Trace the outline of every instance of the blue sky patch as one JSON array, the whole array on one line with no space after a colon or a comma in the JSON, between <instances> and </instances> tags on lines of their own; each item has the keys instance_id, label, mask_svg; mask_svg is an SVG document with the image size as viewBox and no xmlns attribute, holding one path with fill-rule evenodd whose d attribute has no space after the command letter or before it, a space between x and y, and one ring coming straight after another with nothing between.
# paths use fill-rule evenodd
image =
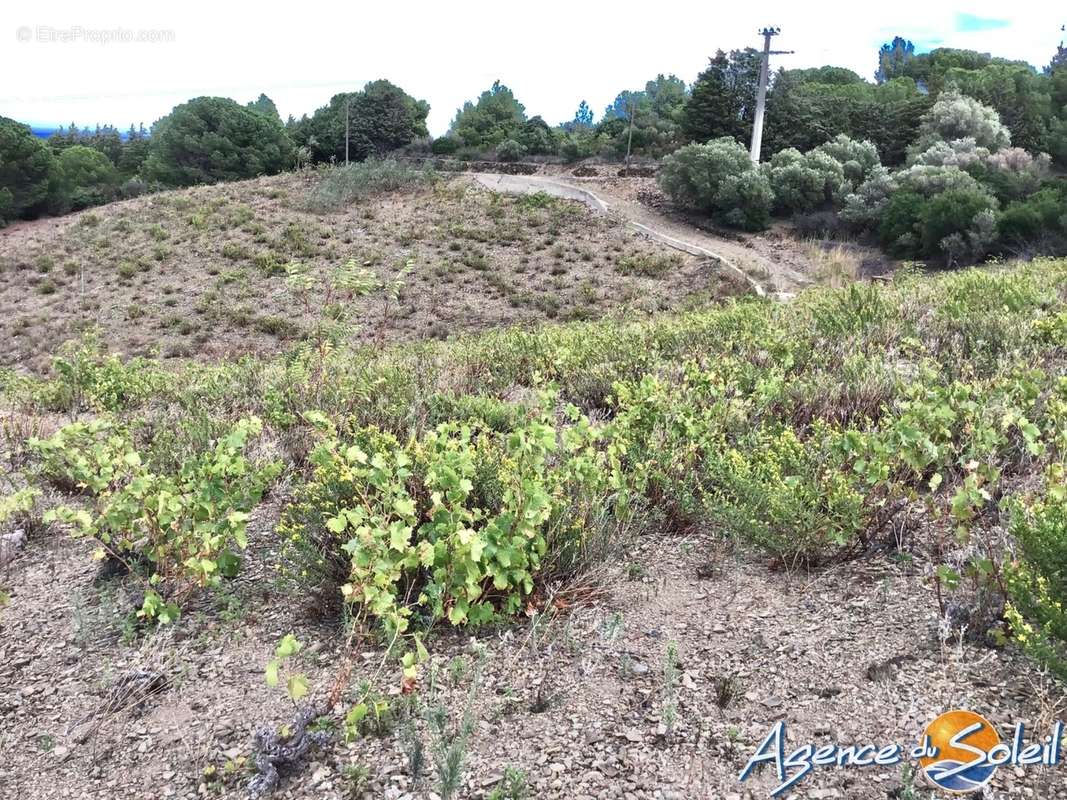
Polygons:
<instances>
[{"instance_id":1,"label":"blue sky patch","mask_svg":"<svg viewBox=\"0 0 1067 800\"><path fill-rule=\"evenodd\" d=\"M955 21L955 29L960 32L971 32L995 30L1010 27L1012 23L1009 19L988 18L966 13L957 13Z\"/></svg>"}]
</instances>

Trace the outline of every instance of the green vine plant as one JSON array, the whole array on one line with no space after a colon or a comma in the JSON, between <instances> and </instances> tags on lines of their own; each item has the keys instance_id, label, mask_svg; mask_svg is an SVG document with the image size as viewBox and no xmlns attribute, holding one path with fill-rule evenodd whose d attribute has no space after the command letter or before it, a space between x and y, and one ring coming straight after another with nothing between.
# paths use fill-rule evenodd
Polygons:
<instances>
[{"instance_id":1,"label":"green vine plant","mask_svg":"<svg viewBox=\"0 0 1067 800\"><path fill-rule=\"evenodd\" d=\"M286 693L295 704L307 695L309 687L306 675L291 670L292 659L299 653L304 645L291 633L287 633L281 640L276 648L274 657L269 661L265 669L265 680L268 686L273 688L279 685L282 668L286 667L285 684Z\"/></svg>"},{"instance_id":2,"label":"green vine plant","mask_svg":"<svg viewBox=\"0 0 1067 800\"><path fill-rule=\"evenodd\" d=\"M46 440L32 439L29 444L42 459L42 472L65 485L90 494L89 508L60 506L45 513L45 523L56 521L70 526L76 536L96 541L95 560L114 559L145 582L144 602L137 616L167 624L178 618L180 603L198 589L217 586L223 578L235 576L240 562L238 553L246 547L249 513L281 471L281 463L251 464L243 454L250 439L261 434L262 422L254 416L238 421L209 451L186 460L175 474L157 474L148 469L126 435L106 418L68 425Z\"/></svg>"},{"instance_id":3,"label":"green vine plant","mask_svg":"<svg viewBox=\"0 0 1067 800\"><path fill-rule=\"evenodd\" d=\"M579 549L589 520L603 516L605 504L624 511L626 490L600 440L605 430L586 421L560 430L553 416L553 394L545 394L541 408L511 432L476 431L468 425L449 422L405 443L374 428L357 432L353 441L342 443L330 421L321 419L320 441L309 459L314 468L309 480L299 488L279 525L295 580L339 591L354 630L379 631L399 651L405 692L415 689L419 665L427 659L423 633L438 621L457 626L482 624L523 610L549 549Z\"/></svg>"}]
</instances>

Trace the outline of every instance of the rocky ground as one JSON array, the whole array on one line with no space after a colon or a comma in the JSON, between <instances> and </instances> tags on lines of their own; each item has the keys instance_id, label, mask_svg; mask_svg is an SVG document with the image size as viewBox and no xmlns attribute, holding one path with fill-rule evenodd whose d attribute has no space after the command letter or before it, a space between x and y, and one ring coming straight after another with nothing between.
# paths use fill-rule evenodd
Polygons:
<instances>
[{"instance_id":1,"label":"rocky ground","mask_svg":"<svg viewBox=\"0 0 1067 800\"><path fill-rule=\"evenodd\" d=\"M330 727L330 743L283 772L276 798L434 798L440 738L430 735L425 708L443 709L449 730L460 728L466 708L471 726L460 798L483 798L507 787L520 769L527 793L497 797L576 798L763 798L777 782L767 769L741 784L737 776L776 720L786 720L790 743L915 743L926 723L946 709L962 707L983 713L1005 730L1019 720L1040 731L1065 714L1063 697L1012 652L979 647L939 632L937 606L924 579L905 561L882 559L843 565L818 574L776 572L704 535L644 539L585 587L569 587L515 626L431 636L432 666L424 670L417 701L399 694L396 668L379 669L380 650L347 649L338 625L310 617L300 599L282 594L272 579L267 545L255 546L241 577L222 594L190 608L179 623L147 637L122 627L127 602L121 582L98 583L87 545L54 534L32 541L8 567L9 603L0 612L0 747L4 752L0 797L24 799L245 797L256 726L291 724L296 711L282 690L265 685L263 669L281 635L292 630L305 646L295 666L309 677L312 699L322 703L351 655L350 688L336 710L344 712L361 680L370 680L405 720L388 721L348 744ZM799 798L916 798L932 796L896 768L822 769L787 795ZM1001 770L983 797L1067 797L1061 769ZM144 692L111 691L136 669L167 681ZM411 775L415 742L421 742L425 764L418 782ZM270 520L258 520L261 543Z\"/></svg>"}]
</instances>

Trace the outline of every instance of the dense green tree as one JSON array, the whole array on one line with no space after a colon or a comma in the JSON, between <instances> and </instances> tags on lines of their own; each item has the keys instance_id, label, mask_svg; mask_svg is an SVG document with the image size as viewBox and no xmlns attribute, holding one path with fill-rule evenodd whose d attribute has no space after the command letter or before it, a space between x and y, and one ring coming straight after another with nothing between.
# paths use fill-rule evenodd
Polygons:
<instances>
[{"instance_id":1,"label":"dense green tree","mask_svg":"<svg viewBox=\"0 0 1067 800\"><path fill-rule=\"evenodd\" d=\"M374 155L381 155L408 144L416 138L428 136L426 120L430 108L428 103L416 99L385 79L369 82L354 98L350 108L352 116L350 128L352 158L362 159Z\"/></svg>"},{"instance_id":2,"label":"dense green tree","mask_svg":"<svg viewBox=\"0 0 1067 800\"><path fill-rule=\"evenodd\" d=\"M1054 161L1062 169L1067 169L1067 111L1061 117L1051 120L1048 141L1048 150Z\"/></svg>"},{"instance_id":3,"label":"dense green tree","mask_svg":"<svg viewBox=\"0 0 1067 800\"><path fill-rule=\"evenodd\" d=\"M515 139L525 150L529 155L548 155L555 154L558 149L558 143L555 134L548 124L539 116L535 116L526 121L516 133Z\"/></svg>"},{"instance_id":4,"label":"dense green tree","mask_svg":"<svg viewBox=\"0 0 1067 800\"><path fill-rule=\"evenodd\" d=\"M149 154L149 135L142 124L135 128L132 123L124 141L122 151L117 166L122 177L129 178L140 175L143 165Z\"/></svg>"},{"instance_id":5,"label":"dense green tree","mask_svg":"<svg viewBox=\"0 0 1067 800\"><path fill-rule=\"evenodd\" d=\"M227 98L199 97L175 107L171 114L155 123L150 140L150 152L144 166L145 176L165 184L179 186L238 179L276 173L291 165L293 146L282 125Z\"/></svg>"},{"instance_id":6,"label":"dense green tree","mask_svg":"<svg viewBox=\"0 0 1067 800\"><path fill-rule=\"evenodd\" d=\"M118 186L119 178L118 170L108 157L98 150L82 145L73 145L62 150L57 158L59 195L57 208L77 210L107 202L113 199Z\"/></svg>"},{"instance_id":7,"label":"dense green tree","mask_svg":"<svg viewBox=\"0 0 1067 800\"><path fill-rule=\"evenodd\" d=\"M497 79L489 90L484 91L474 103L468 101L457 112L450 129L450 133L459 137L467 146L477 148L495 147L506 139L514 138L526 120L525 108L515 97L512 91Z\"/></svg>"},{"instance_id":8,"label":"dense green tree","mask_svg":"<svg viewBox=\"0 0 1067 800\"><path fill-rule=\"evenodd\" d=\"M946 84L996 110L1011 133L1011 139L1014 144L1035 152L1047 150L1049 123L1053 113L1050 79L1028 65L992 63L977 70L951 69L944 74Z\"/></svg>"},{"instance_id":9,"label":"dense green tree","mask_svg":"<svg viewBox=\"0 0 1067 800\"><path fill-rule=\"evenodd\" d=\"M87 128L79 129L72 123L67 129L60 127L49 137L48 142L54 153L59 154L65 149L76 145L89 147L102 153L110 160L113 165L117 166L121 160L124 143L121 135L117 129L109 125L102 126L97 125L94 131Z\"/></svg>"},{"instance_id":10,"label":"dense green tree","mask_svg":"<svg viewBox=\"0 0 1067 800\"><path fill-rule=\"evenodd\" d=\"M852 70L845 68L825 65L821 67L788 70L784 71L791 77L802 83L810 83L830 85L837 85L860 84L865 83L864 79Z\"/></svg>"},{"instance_id":11,"label":"dense green tree","mask_svg":"<svg viewBox=\"0 0 1067 800\"><path fill-rule=\"evenodd\" d=\"M348 151L350 160L362 160L372 155L379 155L408 144L416 138L428 136L426 125L429 106L425 101L417 100L387 80L379 80L368 83L360 92L339 93L333 96L328 105L320 108L310 118L305 116L288 127L295 144L307 147L316 162L343 161L345 157L345 123L347 112L349 125Z\"/></svg>"},{"instance_id":12,"label":"dense green tree","mask_svg":"<svg viewBox=\"0 0 1067 800\"><path fill-rule=\"evenodd\" d=\"M265 115L271 119L281 123L281 118L275 103L272 99L261 92L257 99L248 103L247 107L252 110Z\"/></svg>"},{"instance_id":13,"label":"dense green tree","mask_svg":"<svg viewBox=\"0 0 1067 800\"><path fill-rule=\"evenodd\" d=\"M761 54L754 49L732 50L729 55L719 50L693 84L689 99L685 106L682 123L684 133L691 141L702 142L728 135L738 141L750 138L759 79ZM820 142L827 137L819 137Z\"/></svg>"},{"instance_id":14,"label":"dense green tree","mask_svg":"<svg viewBox=\"0 0 1067 800\"><path fill-rule=\"evenodd\" d=\"M1029 66L1024 62L994 57L989 54L971 50L951 48L936 48L926 53L916 54L905 62L899 77L909 77L915 80L923 89L936 96L946 87L948 73L953 70L965 70L969 71L980 70L992 64L1019 66Z\"/></svg>"},{"instance_id":15,"label":"dense green tree","mask_svg":"<svg viewBox=\"0 0 1067 800\"><path fill-rule=\"evenodd\" d=\"M597 133L606 139L617 155L625 155L628 145L633 153L656 157L662 156L675 150L684 139L681 126L687 99L685 83L675 76L660 74L640 91L625 90L617 95L612 105L608 106L601 121L596 127Z\"/></svg>"},{"instance_id":16,"label":"dense green tree","mask_svg":"<svg viewBox=\"0 0 1067 800\"><path fill-rule=\"evenodd\" d=\"M5 117L0 117L0 225L18 218L29 218L44 211L55 188L56 170L55 158L47 145L33 134L30 127Z\"/></svg>"},{"instance_id":17,"label":"dense green tree","mask_svg":"<svg viewBox=\"0 0 1067 800\"><path fill-rule=\"evenodd\" d=\"M782 71L775 78L769 95L763 142L763 158L769 158L774 152L791 146L805 152L841 134L874 143L884 164L897 164L904 160L906 149L916 137L922 116L933 102L918 90L915 81L909 78L896 78L878 85L861 81L835 84L805 82L800 79L805 71Z\"/></svg>"},{"instance_id":18,"label":"dense green tree","mask_svg":"<svg viewBox=\"0 0 1067 800\"><path fill-rule=\"evenodd\" d=\"M1046 74L1053 75L1056 71L1067 67L1067 48L1062 41L1057 47L1057 51L1053 56L1049 64L1045 69Z\"/></svg>"}]
</instances>

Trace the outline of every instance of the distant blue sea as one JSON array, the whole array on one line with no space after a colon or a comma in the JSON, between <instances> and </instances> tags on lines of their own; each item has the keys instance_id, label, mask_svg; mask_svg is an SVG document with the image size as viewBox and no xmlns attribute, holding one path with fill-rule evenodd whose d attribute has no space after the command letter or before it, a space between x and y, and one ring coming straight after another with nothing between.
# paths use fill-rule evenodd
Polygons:
<instances>
[{"instance_id":1,"label":"distant blue sea","mask_svg":"<svg viewBox=\"0 0 1067 800\"><path fill-rule=\"evenodd\" d=\"M46 139L54 133L65 128L65 126L42 126L29 123L32 133L39 138ZM119 129L120 138L125 141L128 137L128 130ZM90 127L90 131L95 130L95 125Z\"/></svg>"}]
</instances>

